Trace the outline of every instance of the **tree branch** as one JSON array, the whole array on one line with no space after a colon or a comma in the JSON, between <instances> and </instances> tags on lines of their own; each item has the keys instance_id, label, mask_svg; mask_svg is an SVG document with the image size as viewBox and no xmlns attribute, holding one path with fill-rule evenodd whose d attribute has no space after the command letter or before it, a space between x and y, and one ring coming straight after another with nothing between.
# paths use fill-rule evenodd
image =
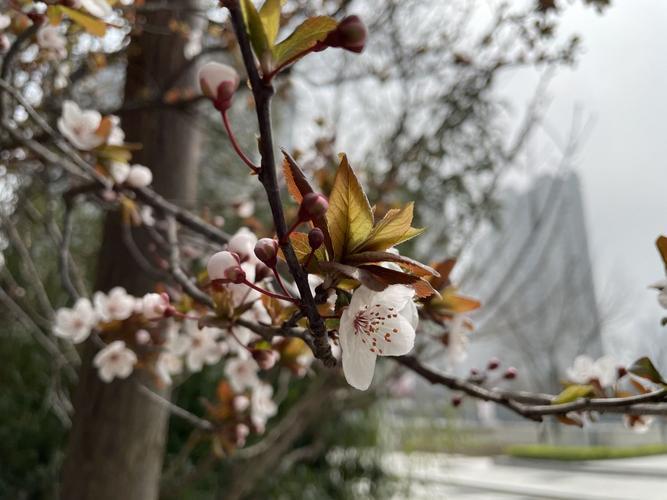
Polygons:
<instances>
[{"instance_id":1,"label":"tree branch","mask_svg":"<svg viewBox=\"0 0 667 500\"><path fill-rule=\"evenodd\" d=\"M263 81L259 74L246 31L238 0L228 0L223 3L229 9L232 23L241 51L255 101L260 134L259 145L261 157L261 167L259 179L265 190L271 210L278 240L285 256L288 267L301 296L301 308L308 319L313 338L314 354L328 367L336 366L336 361L332 354L324 321L319 314L307 280L307 275L298 260L287 235L288 229L285 221L277 178L273 144L270 111L270 103L274 90L270 82Z\"/></svg>"}]
</instances>

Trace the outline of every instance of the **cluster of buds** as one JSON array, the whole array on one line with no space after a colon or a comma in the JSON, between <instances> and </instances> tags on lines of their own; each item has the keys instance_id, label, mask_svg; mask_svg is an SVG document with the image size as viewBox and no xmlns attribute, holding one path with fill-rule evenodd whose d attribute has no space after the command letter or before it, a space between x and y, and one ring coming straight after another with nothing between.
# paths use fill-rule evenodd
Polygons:
<instances>
[{"instance_id":1,"label":"cluster of buds","mask_svg":"<svg viewBox=\"0 0 667 500\"><path fill-rule=\"evenodd\" d=\"M234 94L238 88L240 81L239 75L234 68L225 64L214 62L210 62L202 66L198 75L198 79L202 94L212 100L215 107L221 112L223 112L230 108Z\"/></svg>"}]
</instances>

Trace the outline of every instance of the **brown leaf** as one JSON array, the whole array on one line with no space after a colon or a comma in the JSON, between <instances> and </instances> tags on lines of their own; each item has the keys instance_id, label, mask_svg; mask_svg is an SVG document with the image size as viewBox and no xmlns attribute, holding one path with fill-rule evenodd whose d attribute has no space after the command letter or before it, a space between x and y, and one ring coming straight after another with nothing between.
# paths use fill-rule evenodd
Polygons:
<instances>
[{"instance_id":1,"label":"brown leaf","mask_svg":"<svg viewBox=\"0 0 667 500\"><path fill-rule=\"evenodd\" d=\"M394 284L401 284L409 286L415 290L417 297L421 298L425 298L438 293L433 288L429 282L417 276L385 268L380 266L364 265L359 269L370 272L373 276L385 282L385 287Z\"/></svg>"},{"instance_id":2,"label":"brown leaf","mask_svg":"<svg viewBox=\"0 0 667 500\"><path fill-rule=\"evenodd\" d=\"M656 245L659 251L666 268L667 268L667 237L663 236L659 236L656 241Z\"/></svg>"},{"instance_id":3,"label":"brown leaf","mask_svg":"<svg viewBox=\"0 0 667 500\"><path fill-rule=\"evenodd\" d=\"M448 259L432 264L432 265L439 274L441 276L433 278L429 280L435 289L442 290L451 284L450 275L452 270L455 265L456 261L455 259Z\"/></svg>"},{"instance_id":4,"label":"brown leaf","mask_svg":"<svg viewBox=\"0 0 667 500\"><path fill-rule=\"evenodd\" d=\"M333 271L338 272L347 277L358 281L370 289L376 291L382 291L389 285L386 281L377 277L367 270L357 267L343 264L336 262L325 262L320 264L320 268L325 271Z\"/></svg>"},{"instance_id":5,"label":"brown leaf","mask_svg":"<svg viewBox=\"0 0 667 500\"><path fill-rule=\"evenodd\" d=\"M306 194L314 192L314 190L300 167L287 151L282 150L284 158L283 165L283 170L288 190L293 199L299 204ZM328 252L333 255L334 251L331 238L328 227L326 214L322 216L317 217L312 221L315 227L321 229L324 234L324 243Z\"/></svg>"},{"instance_id":6,"label":"brown leaf","mask_svg":"<svg viewBox=\"0 0 667 500\"><path fill-rule=\"evenodd\" d=\"M359 253L346 257L345 261L348 263L362 264L386 262L394 262L409 270L414 274L421 277L429 276L434 277L438 277L439 273L434 269L417 261L404 256L388 252L373 251Z\"/></svg>"}]
</instances>

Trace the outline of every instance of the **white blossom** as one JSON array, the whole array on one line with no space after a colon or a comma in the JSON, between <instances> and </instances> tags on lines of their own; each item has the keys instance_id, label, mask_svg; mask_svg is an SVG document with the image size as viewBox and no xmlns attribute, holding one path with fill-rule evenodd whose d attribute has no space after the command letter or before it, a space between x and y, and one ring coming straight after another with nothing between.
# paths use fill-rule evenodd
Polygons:
<instances>
[{"instance_id":1,"label":"white blossom","mask_svg":"<svg viewBox=\"0 0 667 500\"><path fill-rule=\"evenodd\" d=\"M251 396L251 421L259 433L263 433L267 420L277 413L277 404L272 400L273 393L273 389L271 385L264 383L258 383L253 389Z\"/></svg>"},{"instance_id":2,"label":"white blossom","mask_svg":"<svg viewBox=\"0 0 667 500\"><path fill-rule=\"evenodd\" d=\"M141 312L146 319L157 319L163 317L166 311L169 309L170 305L168 296L156 293L147 293L141 300Z\"/></svg>"},{"instance_id":3,"label":"white blossom","mask_svg":"<svg viewBox=\"0 0 667 500\"><path fill-rule=\"evenodd\" d=\"M4 30L6 28L11 24L11 17L5 14L0 14L0 30Z\"/></svg>"},{"instance_id":4,"label":"white blossom","mask_svg":"<svg viewBox=\"0 0 667 500\"><path fill-rule=\"evenodd\" d=\"M140 329L136 331L135 335L135 339L138 345L145 345L151 342L151 333L144 329Z\"/></svg>"},{"instance_id":5,"label":"white blossom","mask_svg":"<svg viewBox=\"0 0 667 500\"><path fill-rule=\"evenodd\" d=\"M256 235L246 227L241 227L230 239L228 245L227 250L236 254L240 257L241 261L248 261L256 263L258 260L253 252L258 240Z\"/></svg>"},{"instance_id":6,"label":"white blossom","mask_svg":"<svg viewBox=\"0 0 667 500\"><path fill-rule=\"evenodd\" d=\"M203 32L200 30L193 30L190 34L187 42L184 47L184 57L189 60L192 59L200 54L202 50L202 44Z\"/></svg>"},{"instance_id":7,"label":"white blossom","mask_svg":"<svg viewBox=\"0 0 667 500\"><path fill-rule=\"evenodd\" d=\"M247 396L243 395L238 395L234 397L234 398L232 403L235 411L241 413L248 409L250 405L250 400Z\"/></svg>"},{"instance_id":8,"label":"white blossom","mask_svg":"<svg viewBox=\"0 0 667 500\"><path fill-rule=\"evenodd\" d=\"M186 365L191 372L200 372L205 364L211 365L219 362L224 353L224 348L218 343L218 339L221 333L221 329L210 327L204 327L200 329L196 320L186 320L184 323L186 333L178 336L173 343L173 353L180 356L185 356Z\"/></svg>"},{"instance_id":9,"label":"white blossom","mask_svg":"<svg viewBox=\"0 0 667 500\"><path fill-rule=\"evenodd\" d=\"M448 323L448 337L446 357L451 365L459 364L463 362L467 359L468 338L468 331L469 329L466 323L467 321L466 317L460 314L456 314Z\"/></svg>"},{"instance_id":10,"label":"white blossom","mask_svg":"<svg viewBox=\"0 0 667 500\"><path fill-rule=\"evenodd\" d=\"M107 0L75 0L74 4L76 8L83 7L87 12L96 17L103 18L107 17L112 14L113 10L111 6Z\"/></svg>"},{"instance_id":11,"label":"white blossom","mask_svg":"<svg viewBox=\"0 0 667 500\"><path fill-rule=\"evenodd\" d=\"M247 199L240 202L236 208L237 215L241 218L247 218L252 217L255 211L255 205L254 201L250 199Z\"/></svg>"},{"instance_id":12,"label":"white blossom","mask_svg":"<svg viewBox=\"0 0 667 500\"><path fill-rule=\"evenodd\" d=\"M124 183L127 179L129 175L131 166L129 164L124 162L112 162L109 167L109 172L112 178L116 184L120 184Z\"/></svg>"},{"instance_id":13,"label":"white blossom","mask_svg":"<svg viewBox=\"0 0 667 500\"><path fill-rule=\"evenodd\" d=\"M106 382L110 382L115 378L127 378L132 372L134 367L137 362L137 356L131 349L127 348L124 341L118 340L112 342L94 356L93 365L98 368L98 372L101 379Z\"/></svg>"},{"instance_id":14,"label":"white blossom","mask_svg":"<svg viewBox=\"0 0 667 500\"><path fill-rule=\"evenodd\" d=\"M257 363L251 358L244 359L238 358L232 358L226 362L224 371L229 381L230 385L235 392L242 392L247 389L251 389L257 386L260 382L257 374L259 369Z\"/></svg>"},{"instance_id":15,"label":"white blossom","mask_svg":"<svg viewBox=\"0 0 667 500\"><path fill-rule=\"evenodd\" d=\"M377 356L398 356L406 354L413 349L415 338L415 332L418 322L418 314L416 306L412 300L415 293L414 289L401 285L391 285L381 292L375 292L363 286L359 287L353 294L349 307L343 312L340 323L339 334L344 375L349 384L358 389L365 390L369 387L372 380Z\"/></svg>"},{"instance_id":16,"label":"white blossom","mask_svg":"<svg viewBox=\"0 0 667 500\"><path fill-rule=\"evenodd\" d=\"M50 54L53 58L58 60L63 59L67 56L67 52L66 48L67 40L60 32L56 26L46 25L39 29L36 35L36 39L39 46Z\"/></svg>"},{"instance_id":17,"label":"white blossom","mask_svg":"<svg viewBox=\"0 0 667 500\"><path fill-rule=\"evenodd\" d=\"M97 323L97 316L89 299L83 297L78 299L72 308L61 308L56 311L54 329L54 334L59 337L68 339L77 344L82 342L87 339L90 334L91 330Z\"/></svg>"},{"instance_id":18,"label":"white blossom","mask_svg":"<svg viewBox=\"0 0 667 500\"><path fill-rule=\"evenodd\" d=\"M115 287L107 294L100 292L96 292L94 296L94 301L96 312L102 320L107 322L117 320L124 320L128 318L133 314L137 300L126 292L124 288L120 287Z\"/></svg>"},{"instance_id":19,"label":"white blossom","mask_svg":"<svg viewBox=\"0 0 667 500\"><path fill-rule=\"evenodd\" d=\"M130 170L126 180L126 183L130 186L137 188L141 188L146 187L150 185L153 179L152 172L148 167L142 165L136 164L130 167Z\"/></svg>"},{"instance_id":20,"label":"white blossom","mask_svg":"<svg viewBox=\"0 0 667 500\"><path fill-rule=\"evenodd\" d=\"M107 138L107 144L116 146L120 146L124 144L125 136L124 132L120 126L120 118L115 115L111 115L107 117L111 123L111 129Z\"/></svg>"},{"instance_id":21,"label":"white blossom","mask_svg":"<svg viewBox=\"0 0 667 500\"><path fill-rule=\"evenodd\" d=\"M617 381L617 362L610 356L604 356L596 360L586 355L578 355L575 359L572 367L567 369L566 373L568 380L577 384L587 384L595 380L599 382L600 386L604 388L612 386Z\"/></svg>"},{"instance_id":22,"label":"white blossom","mask_svg":"<svg viewBox=\"0 0 667 500\"><path fill-rule=\"evenodd\" d=\"M63 103L62 110L62 114L57 123L59 131L77 148L83 150L91 150L103 144L106 139L97 133L101 123L102 117L100 113L94 110L81 110L79 106L73 101L67 100Z\"/></svg>"},{"instance_id":23,"label":"white blossom","mask_svg":"<svg viewBox=\"0 0 667 500\"><path fill-rule=\"evenodd\" d=\"M142 223L146 226L154 226L156 221L154 216L153 209L150 205L143 205L140 210L140 216Z\"/></svg>"}]
</instances>

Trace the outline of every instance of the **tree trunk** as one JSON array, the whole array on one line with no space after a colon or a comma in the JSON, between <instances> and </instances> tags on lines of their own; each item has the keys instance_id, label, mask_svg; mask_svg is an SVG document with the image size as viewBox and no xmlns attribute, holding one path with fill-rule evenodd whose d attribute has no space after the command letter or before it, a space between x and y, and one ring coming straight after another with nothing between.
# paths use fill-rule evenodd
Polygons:
<instances>
[{"instance_id":1,"label":"tree trunk","mask_svg":"<svg viewBox=\"0 0 667 500\"><path fill-rule=\"evenodd\" d=\"M168 418L168 409L149 398L137 389L142 383L159 392L147 375L138 372L125 380L116 380L108 384L101 381L91 363L97 348L91 341L84 348L79 384L74 401L75 412L68 450L63 472L62 498L66 500L93 499L151 500L158 497ZM126 133L126 141L142 143L143 149L135 153L134 161L151 167L154 175L153 187L165 197L182 204L191 204L195 197L200 134L183 112L163 107L125 112L122 117L122 125ZM168 5L162 10L147 13L145 19L146 30L133 37L128 53L128 62L125 95L126 105L143 99L148 94L166 89L175 83L171 80L186 63L183 54L185 40L169 28L169 21L199 5L198 0L170 0L173 10ZM141 269L123 243L119 215L111 212L106 220L98 267L97 289L106 291L115 286L122 286L135 296L153 290L156 280ZM178 83L194 83L193 71L187 70ZM200 30L201 20L179 18ZM145 237L136 230L137 247L142 248ZM166 4L165 0L148 0L147 4Z\"/></svg>"}]
</instances>

